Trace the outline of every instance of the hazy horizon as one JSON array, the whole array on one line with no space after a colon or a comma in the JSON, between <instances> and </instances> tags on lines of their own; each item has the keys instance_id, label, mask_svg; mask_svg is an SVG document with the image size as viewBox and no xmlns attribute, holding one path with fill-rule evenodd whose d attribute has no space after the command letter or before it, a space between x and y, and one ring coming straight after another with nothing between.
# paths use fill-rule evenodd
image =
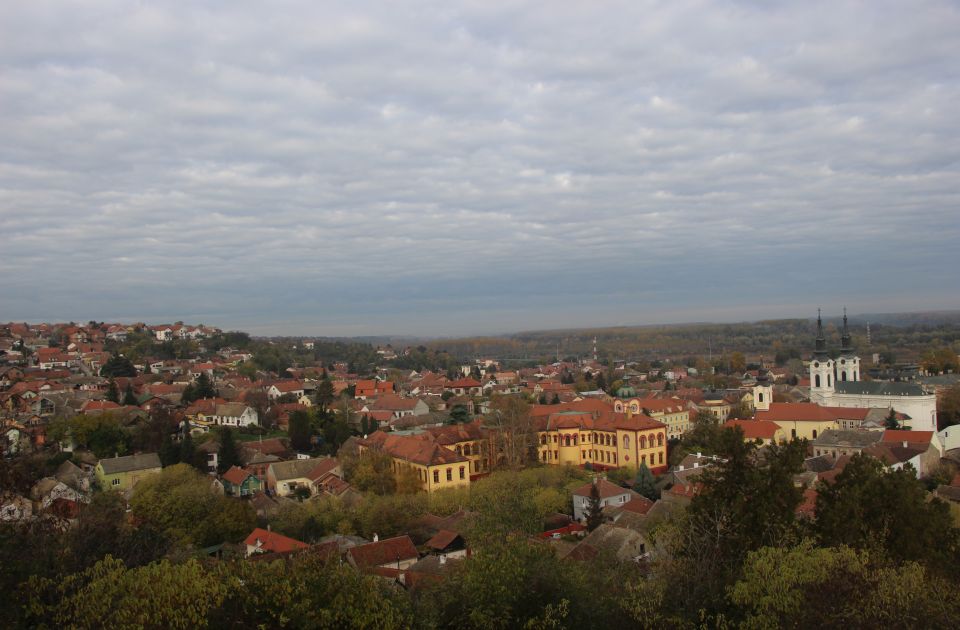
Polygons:
<instances>
[{"instance_id":1,"label":"hazy horizon","mask_svg":"<svg viewBox=\"0 0 960 630\"><path fill-rule=\"evenodd\" d=\"M952 255L960 238L960 37L960 6L948 1L763 3L702 1L585 3L485 2L222 3L173 1L161 4L116 0L64 4L39 1L7 6L0 34L0 321L103 320L206 323L259 335L376 336L486 335L526 330L814 316L819 305L826 314L960 309L960 278Z\"/></svg>"}]
</instances>

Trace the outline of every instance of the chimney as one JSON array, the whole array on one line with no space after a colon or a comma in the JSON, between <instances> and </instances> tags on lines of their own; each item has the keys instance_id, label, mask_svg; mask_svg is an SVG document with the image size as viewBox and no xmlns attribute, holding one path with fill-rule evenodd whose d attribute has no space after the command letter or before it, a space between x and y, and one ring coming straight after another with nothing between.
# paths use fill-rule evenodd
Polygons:
<instances>
[{"instance_id":1,"label":"chimney","mask_svg":"<svg viewBox=\"0 0 960 630\"><path fill-rule=\"evenodd\" d=\"M379 538L377 534L375 533L373 536L373 542L378 542L379 540Z\"/></svg>"},{"instance_id":2,"label":"chimney","mask_svg":"<svg viewBox=\"0 0 960 630\"><path fill-rule=\"evenodd\" d=\"M447 559L446 555L440 555L439 558L439 564L441 565L445 565L447 561Z\"/></svg>"},{"instance_id":3,"label":"chimney","mask_svg":"<svg viewBox=\"0 0 960 630\"><path fill-rule=\"evenodd\" d=\"M906 448L908 447L908 443L907 441L903 441L902 444L904 448Z\"/></svg>"},{"instance_id":4,"label":"chimney","mask_svg":"<svg viewBox=\"0 0 960 630\"><path fill-rule=\"evenodd\" d=\"M682 464L678 466L678 470L680 471L684 471L684 464L683 466Z\"/></svg>"},{"instance_id":5,"label":"chimney","mask_svg":"<svg viewBox=\"0 0 960 630\"><path fill-rule=\"evenodd\" d=\"M268 523L267 526L267 531L270 532L271 530L271 526L272 528L271 524Z\"/></svg>"},{"instance_id":6,"label":"chimney","mask_svg":"<svg viewBox=\"0 0 960 630\"><path fill-rule=\"evenodd\" d=\"M702 457L702 453L701 452L697 452L696 454L697 458L698 458Z\"/></svg>"},{"instance_id":7,"label":"chimney","mask_svg":"<svg viewBox=\"0 0 960 630\"><path fill-rule=\"evenodd\" d=\"M695 469L699 467L699 463L698 462L694 462L693 466Z\"/></svg>"}]
</instances>

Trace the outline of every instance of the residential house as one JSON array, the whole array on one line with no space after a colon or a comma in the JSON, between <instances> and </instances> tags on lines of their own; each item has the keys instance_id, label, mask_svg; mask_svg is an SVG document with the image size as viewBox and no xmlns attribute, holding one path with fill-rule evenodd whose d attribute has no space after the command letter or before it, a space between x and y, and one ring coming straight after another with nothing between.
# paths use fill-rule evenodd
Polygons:
<instances>
[{"instance_id":1,"label":"residential house","mask_svg":"<svg viewBox=\"0 0 960 630\"><path fill-rule=\"evenodd\" d=\"M233 466L223 474L222 479L225 493L231 496L240 497L253 495L261 490L261 482L253 473L237 466Z\"/></svg>"},{"instance_id":2,"label":"residential house","mask_svg":"<svg viewBox=\"0 0 960 630\"><path fill-rule=\"evenodd\" d=\"M272 494L282 497L293 495L298 489L305 488L312 496L316 491L316 483L332 472L339 473L339 462L333 458L313 458L311 459L300 459L271 463L267 468L266 486Z\"/></svg>"},{"instance_id":3,"label":"residential house","mask_svg":"<svg viewBox=\"0 0 960 630\"><path fill-rule=\"evenodd\" d=\"M292 538L271 531L260 528L256 528L245 540L246 552L247 558L256 554L275 553L287 553L310 548L307 544Z\"/></svg>"},{"instance_id":4,"label":"residential house","mask_svg":"<svg viewBox=\"0 0 960 630\"><path fill-rule=\"evenodd\" d=\"M469 462L468 471L472 481L490 472L493 464L491 460L492 449L490 432L482 426L481 421L477 420L470 423L466 423L427 428L426 432L432 440L459 455L465 457Z\"/></svg>"},{"instance_id":5,"label":"residential house","mask_svg":"<svg viewBox=\"0 0 960 630\"><path fill-rule=\"evenodd\" d=\"M369 402L361 408L360 413L367 413L375 411L389 411L393 418L399 418L407 416L418 416L430 413L430 409L428 405L419 398L402 398L398 396L390 394L384 394Z\"/></svg>"},{"instance_id":6,"label":"residential house","mask_svg":"<svg viewBox=\"0 0 960 630\"><path fill-rule=\"evenodd\" d=\"M847 455L851 456L861 452L880 441L882 434L876 431L856 430L826 429L812 443L814 456L828 456L835 459Z\"/></svg>"},{"instance_id":7,"label":"residential house","mask_svg":"<svg viewBox=\"0 0 960 630\"><path fill-rule=\"evenodd\" d=\"M384 394L390 394L394 392L394 383L391 381L367 380L358 380L355 386L355 393L354 395L356 399L365 400L369 398L374 398Z\"/></svg>"},{"instance_id":8,"label":"residential house","mask_svg":"<svg viewBox=\"0 0 960 630\"><path fill-rule=\"evenodd\" d=\"M251 407L239 402L226 403L216 404L212 412L200 412L197 417L200 422L217 425L234 427L259 426L259 420L257 412Z\"/></svg>"},{"instance_id":9,"label":"residential house","mask_svg":"<svg viewBox=\"0 0 960 630\"><path fill-rule=\"evenodd\" d=\"M608 506L622 506L640 495L629 489L620 486L601 478L595 481L600 497L600 505L601 509ZM573 498L574 518L579 521L585 521L589 508L591 495L594 483L587 483L573 491Z\"/></svg>"},{"instance_id":10,"label":"residential house","mask_svg":"<svg viewBox=\"0 0 960 630\"><path fill-rule=\"evenodd\" d=\"M451 392L455 395L461 396L465 395L472 396L478 396L482 395L482 383L472 378L462 378L447 383L444 388L445 391Z\"/></svg>"},{"instance_id":11,"label":"residential house","mask_svg":"<svg viewBox=\"0 0 960 630\"><path fill-rule=\"evenodd\" d=\"M466 542L460 533L444 529L441 529L424 544L429 549L431 554L443 556L449 558L459 558L466 557L468 553Z\"/></svg>"},{"instance_id":12,"label":"residential house","mask_svg":"<svg viewBox=\"0 0 960 630\"><path fill-rule=\"evenodd\" d=\"M162 467L159 457L156 453L145 453L143 454L101 459L95 467L95 474L99 487L103 490L111 490L126 491L131 489L141 480L151 475L159 473Z\"/></svg>"},{"instance_id":13,"label":"residential house","mask_svg":"<svg viewBox=\"0 0 960 630\"><path fill-rule=\"evenodd\" d=\"M373 542L353 547L346 551L347 561L356 568L363 571L370 571L380 568L393 569L399 571L407 569L419 560L419 554L409 536L404 535L380 541L375 535Z\"/></svg>"},{"instance_id":14,"label":"residential house","mask_svg":"<svg viewBox=\"0 0 960 630\"><path fill-rule=\"evenodd\" d=\"M296 380L289 380L273 383L267 390L267 395L271 401L286 395L290 395L295 399L299 399L305 393L304 382Z\"/></svg>"}]
</instances>

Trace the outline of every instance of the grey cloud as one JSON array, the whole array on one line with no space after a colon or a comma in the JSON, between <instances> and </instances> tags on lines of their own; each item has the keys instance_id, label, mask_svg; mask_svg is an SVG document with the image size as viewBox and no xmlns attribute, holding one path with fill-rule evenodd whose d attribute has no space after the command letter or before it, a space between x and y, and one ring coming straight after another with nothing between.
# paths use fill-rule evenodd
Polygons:
<instances>
[{"instance_id":1,"label":"grey cloud","mask_svg":"<svg viewBox=\"0 0 960 630\"><path fill-rule=\"evenodd\" d=\"M820 301L842 299L854 309L897 303L906 308L957 307L958 278L945 260L960 235L958 80L960 13L952 2L887 3L617 2L610 3L460 2L376 3L115 2L19 3L0 26L0 319L191 318L263 332L347 334L481 332L550 326L801 314Z\"/></svg>"}]
</instances>

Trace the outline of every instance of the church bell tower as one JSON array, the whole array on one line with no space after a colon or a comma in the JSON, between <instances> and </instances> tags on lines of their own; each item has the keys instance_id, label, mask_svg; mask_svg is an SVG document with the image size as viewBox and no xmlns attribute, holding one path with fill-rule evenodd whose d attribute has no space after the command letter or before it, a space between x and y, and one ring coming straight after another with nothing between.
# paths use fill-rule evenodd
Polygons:
<instances>
[{"instance_id":1,"label":"church bell tower","mask_svg":"<svg viewBox=\"0 0 960 630\"><path fill-rule=\"evenodd\" d=\"M841 340L841 349L840 356L837 362L837 379L843 382L860 380L860 358L856 355L852 345L851 336L849 332L846 308L844 308L843 326Z\"/></svg>"},{"instance_id":2,"label":"church bell tower","mask_svg":"<svg viewBox=\"0 0 960 630\"><path fill-rule=\"evenodd\" d=\"M811 360L809 369L810 381L810 397L812 403L827 404L834 392L834 362L830 357L826 349L826 342L823 330L821 314L818 308L817 331L814 354Z\"/></svg>"}]
</instances>

